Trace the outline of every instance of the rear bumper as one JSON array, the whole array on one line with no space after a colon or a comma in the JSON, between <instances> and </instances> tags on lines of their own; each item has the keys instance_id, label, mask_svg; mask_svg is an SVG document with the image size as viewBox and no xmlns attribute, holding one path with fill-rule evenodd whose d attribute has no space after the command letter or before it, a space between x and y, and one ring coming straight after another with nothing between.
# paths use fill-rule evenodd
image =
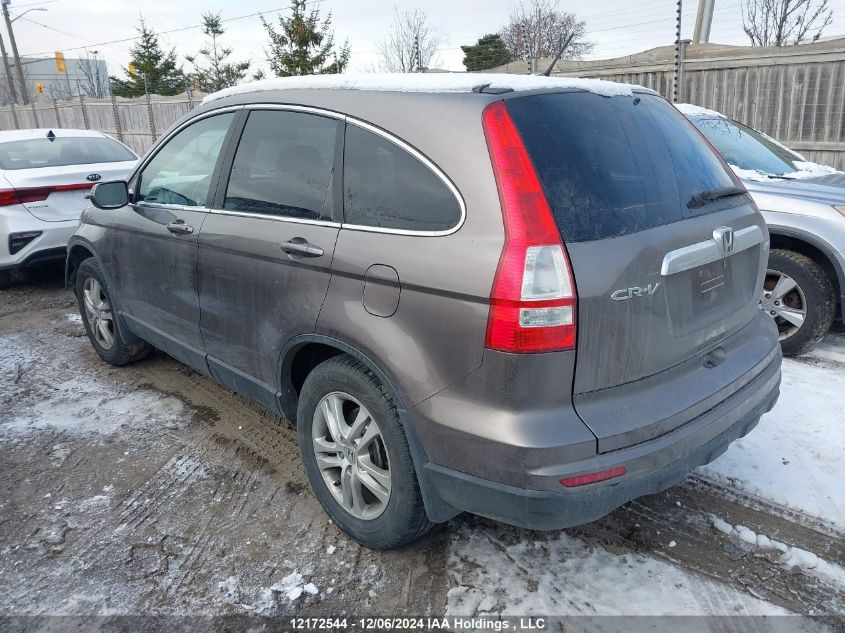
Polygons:
<instances>
[{"instance_id":1,"label":"rear bumper","mask_svg":"<svg viewBox=\"0 0 845 633\"><path fill-rule=\"evenodd\" d=\"M78 219L58 222L46 222L38 219L24 209L13 206L0 209L0 270L15 270L34 266L53 261L60 261L65 257L67 243L79 224ZM9 253L9 235L23 232L39 231L40 235L34 239L16 253Z\"/></svg>"},{"instance_id":2,"label":"rear bumper","mask_svg":"<svg viewBox=\"0 0 845 633\"><path fill-rule=\"evenodd\" d=\"M706 399L685 410L682 423L666 432L614 450L599 451L597 439L578 417L564 388L553 391L543 380L554 373L550 358L518 359L519 366L496 367L501 358L494 356L484 361L491 373L476 381L477 391L458 384L403 414L423 446L424 458L418 461L418 472L432 521L444 520L463 510L517 525L537 529L555 529L592 521L631 499L662 490L683 479L690 470L713 460L734 440L751 431L761 416L773 407L779 396L781 357L776 331L761 313L739 338L748 344L733 344L723 364L691 374L686 380L687 391L695 391L690 384L705 384ZM662 412L657 400L685 401L679 386L670 381L653 387L653 397L639 407L637 393L613 403L611 408L637 415ZM560 480L620 467L627 469L624 475L604 482L567 488ZM560 397L554 406L541 406L543 394ZM746 360L742 370L732 363L732 358ZM722 377L711 385L706 374ZM493 382L493 376L504 376L502 385Z\"/></svg>"},{"instance_id":3,"label":"rear bumper","mask_svg":"<svg viewBox=\"0 0 845 633\"><path fill-rule=\"evenodd\" d=\"M576 492L556 492L526 490L486 480L432 464L425 466L426 478L441 501L457 510L466 511L520 527L538 530L554 530L584 524L598 519L629 501L642 496L662 491L683 480L691 470L712 461L726 451L731 442L747 434L756 426L761 416L773 407L779 395L779 371L774 386L758 404L717 436L662 467L609 483L584 486ZM624 459L620 459L619 464L625 465Z\"/></svg>"}]
</instances>

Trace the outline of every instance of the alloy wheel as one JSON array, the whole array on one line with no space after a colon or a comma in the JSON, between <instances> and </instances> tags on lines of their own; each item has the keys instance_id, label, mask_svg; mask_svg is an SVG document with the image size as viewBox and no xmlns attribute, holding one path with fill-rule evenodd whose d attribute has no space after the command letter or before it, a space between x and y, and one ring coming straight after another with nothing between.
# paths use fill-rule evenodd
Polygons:
<instances>
[{"instance_id":1,"label":"alloy wheel","mask_svg":"<svg viewBox=\"0 0 845 633\"><path fill-rule=\"evenodd\" d=\"M323 397L318 404L313 419L312 430L313 448L318 468L327 487L337 502L350 514L359 519L373 519L384 513L391 494L391 476L388 455L382 434L377 422L365 407L350 395L342 392L332 392Z\"/></svg>"},{"instance_id":2,"label":"alloy wheel","mask_svg":"<svg viewBox=\"0 0 845 633\"><path fill-rule=\"evenodd\" d=\"M105 350L111 349L114 344L114 324L112 310L108 298L99 281L93 277L86 277L83 286L83 302L89 327L98 345Z\"/></svg>"},{"instance_id":3,"label":"alloy wheel","mask_svg":"<svg viewBox=\"0 0 845 633\"><path fill-rule=\"evenodd\" d=\"M791 277L779 271L768 269L760 300L760 307L777 323L780 341L786 339L793 335L802 327L807 315L807 303L805 295L799 284Z\"/></svg>"}]
</instances>

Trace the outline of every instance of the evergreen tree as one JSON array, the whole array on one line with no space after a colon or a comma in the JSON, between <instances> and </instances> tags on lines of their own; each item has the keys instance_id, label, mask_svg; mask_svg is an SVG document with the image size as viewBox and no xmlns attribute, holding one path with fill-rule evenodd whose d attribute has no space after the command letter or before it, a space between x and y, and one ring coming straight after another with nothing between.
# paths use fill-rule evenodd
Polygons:
<instances>
[{"instance_id":1,"label":"evergreen tree","mask_svg":"<svg viewBox=\"0 0 845 633\"><path fill-rule=\"evenodd\" d=\"M319 8L306 13L306 0L291 0L292 15L288 18L278 15L279 31L262 16L261 21L267 32L269 40L269 48L266 52L272 72L278 77L317 74L337 74L343 72L349 61L350 52L348 41L336 51L334 43L334 34L331 28L331 13L321 22Z\"/></svg>"},{"instance_id":2,"label":"evergreen tree","mask_svg":"<svg viewBox=\"0 0 845 633\"><path fill-rule=\"evenodd\" d=\"M160 46L157 35L153 29L147 27L142 17L138 31L141 39L130 49L131 57L130 62L134 69L134 75L129 67L124 69L125 79L110 77L111 90L116 96L131 97L145 95L145 81L148 92L163 95L173 95L185 90L186 78L181 67L177 66L175 49L165 52Z\"/></svg>"},{"instance_id":3,"label":"evergreen tree","mask_svg":"<svg viewBox=\"0 0 845 633\"><path fill-rule=\"evenodd\" d=\"M202 90L212 92L235 85L245 78L250 67L250 61L232 63L227 61L233 49L222 46L217 39L225 33L219 13L205 12L203 16L203 23L202 32L211 39L196 55L184 57L194 66L194 71L190 77L192 81L199 84ZM205 57L208 61L208 66L203 66L198 62L198 57Z\"/></svg>"},{"instance_id":4,"label":"evergreen tree","mask_svg":"<svg viewBox=\"0 0 845 633\"><path fill-rule=\"evenodd\" d=\"M511 56L499 34L488 34L478 39L477 43L473 45L460 46L465 55L463 63L468 71L475 71L493 68L506 64L512 60Z\"/></svg>"}]
</instances>

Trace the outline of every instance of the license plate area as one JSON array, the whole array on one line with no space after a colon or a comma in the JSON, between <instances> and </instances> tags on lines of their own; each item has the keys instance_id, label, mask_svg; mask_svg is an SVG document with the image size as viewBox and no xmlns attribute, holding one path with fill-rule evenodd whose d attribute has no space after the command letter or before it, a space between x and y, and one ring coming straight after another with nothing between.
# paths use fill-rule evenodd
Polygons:
<instances>
[{"instance_id":1,"label":"license plate area","mask_svg":"<svg viewBox=\"0 0 845 633\"><path fill-rule=\"evenodd\" d=\"M693 292L693 303L706 310L712 310L731 296L733 292L730 259L722 259L699 267L693 270L695 282L690 285Z\"/></svg>"},{"instance_id":2,"label":"license plate area","mask_svg":"<svg viewBox=\"0 0 845 633\"><path fill-rule=\"evenodd\" d=\"M752 248L706 264L665 277L667 309L674 338L708 333L707 338L723 327L728 331L736 320L741 322L754 297L759 255L758 249Z\"/></svg>"}]
</instances>

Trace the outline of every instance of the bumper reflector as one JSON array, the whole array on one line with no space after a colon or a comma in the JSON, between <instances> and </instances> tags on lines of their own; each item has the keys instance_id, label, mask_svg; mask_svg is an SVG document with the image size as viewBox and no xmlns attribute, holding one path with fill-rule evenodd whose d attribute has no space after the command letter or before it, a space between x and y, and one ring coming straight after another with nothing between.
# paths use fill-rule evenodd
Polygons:
<instances>
[{"instance_id":1,"label":"bumper reflector","mask_svg":"<svg viewBox=\"0 0 845 633\"><path fill-rule=\"evenodd\" d=\"M43 233L40 231L28 231L30 232L11 233L9 236L9 254L15 254L21 250L33 240Z\"/></svg>"},{"instance_id":2,"label":"bumper reflector","mask_svg":"<svg viewBox=\"0 0 845 633\"><path fill-rule=\"evenodd\" d=\"M624 466L620 466L593 473L561 479L560 482L564 487L575 487L603 481L624 475L628 472Z\"/></svg>"}]
</instances>

